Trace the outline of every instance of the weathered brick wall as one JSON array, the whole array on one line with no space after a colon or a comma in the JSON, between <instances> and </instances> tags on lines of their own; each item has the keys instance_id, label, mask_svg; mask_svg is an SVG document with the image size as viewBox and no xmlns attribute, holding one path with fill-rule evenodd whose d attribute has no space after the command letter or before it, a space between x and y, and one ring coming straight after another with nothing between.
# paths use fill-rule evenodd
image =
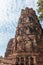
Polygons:
<instances>
[{"instance_id":1,"label":"weathered brick wall","mask_svg":"<svg viewBox=\"0 0 43 65\"><path fill-rule=\"evenodd\" d=\"M24 63L23 61L24 65L26 65L26 63L29 65L32 63L33 64L34 62L34 65L43 65L43 32L40 24L35 12L32 8L27 8L27 7L24 9L22 9L21 14L19 19L17 28L16 29L16 33L15 38L11 39L8 44L6 51L5 56L4 58L6 58L6 62L5 59L4 59L4 63L8 63L8 65L9 65L10 62L12 63L10 65L15 64L15 62L19 64L20 65L22 62L23 59ZM9 58L9 62L7 61ZM19 57L19 61L18 59ZM28 59L28 60L27 61L27 59Z\"/></svg>"}]
</instances>

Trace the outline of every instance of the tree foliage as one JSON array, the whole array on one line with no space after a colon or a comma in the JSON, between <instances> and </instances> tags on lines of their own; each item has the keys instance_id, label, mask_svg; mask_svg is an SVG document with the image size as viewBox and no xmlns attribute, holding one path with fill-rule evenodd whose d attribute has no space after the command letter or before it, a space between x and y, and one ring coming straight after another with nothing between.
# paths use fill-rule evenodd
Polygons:
<instances>
[{"instance_id":1,"label":"tree foliage","mask_svg":"<svg viewBox=\"0 0 43 65\"><path fill-rule=\"evenodd\" d=\"M43 0L38 0L37 5L38 3L38 11L40 20L42 20L43 22Z\"/></svg>"}]
</instances>

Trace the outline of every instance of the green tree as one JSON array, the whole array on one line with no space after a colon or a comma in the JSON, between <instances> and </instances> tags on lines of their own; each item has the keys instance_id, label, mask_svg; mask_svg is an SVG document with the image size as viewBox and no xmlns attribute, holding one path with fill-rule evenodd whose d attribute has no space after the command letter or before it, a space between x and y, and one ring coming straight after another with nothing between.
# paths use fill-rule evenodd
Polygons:
<instances>
[{"instance_id":1,"label":"green tree","mask_svg":"<svg viewBox=\"0 0 43 65\"><path fill-rule=\"evenodd\" d=\"M38 3L38 7L39 19L43 21L43 0L38 0L37 5Z\"/></svg>"}]
</instances>

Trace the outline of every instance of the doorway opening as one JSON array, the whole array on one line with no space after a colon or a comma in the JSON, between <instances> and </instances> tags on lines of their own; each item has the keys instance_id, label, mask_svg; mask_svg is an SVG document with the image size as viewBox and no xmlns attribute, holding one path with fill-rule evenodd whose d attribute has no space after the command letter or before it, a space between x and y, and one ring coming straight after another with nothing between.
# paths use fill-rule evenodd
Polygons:
<instances>
[{"instance_id":1,"label":"doorway opening","mask_svg":"<svg viewBox=\"0 0 43 65\"><path fill-rule=\"evenodd\" d=\"M34 62L34 58L32 57L30 57L30 65L35 65Z\"/></svg>"}]
</instances>

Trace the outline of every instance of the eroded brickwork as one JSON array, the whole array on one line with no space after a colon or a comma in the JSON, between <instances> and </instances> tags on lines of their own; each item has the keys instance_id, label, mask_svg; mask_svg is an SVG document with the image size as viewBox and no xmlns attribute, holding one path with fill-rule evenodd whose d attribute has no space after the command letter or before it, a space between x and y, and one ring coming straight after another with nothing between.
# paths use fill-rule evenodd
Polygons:
<instances>
[{"instance_id":1,"label":"eroded brickwork","mask_svg":"<svg viewBox=\"0 0 43 65\"><path fill-rule=\"evenodd\" d=\"M8 44L5 55L6 56L2 59L0 59L0 63L3 65L43 65L43 31L40 24L35 12L32 8L25 7L27 8L23 9L22 8L21 14L19 20L18 25L16 29L16 33L15 38L11 39Z\"/></svg>"}]
</instances>

